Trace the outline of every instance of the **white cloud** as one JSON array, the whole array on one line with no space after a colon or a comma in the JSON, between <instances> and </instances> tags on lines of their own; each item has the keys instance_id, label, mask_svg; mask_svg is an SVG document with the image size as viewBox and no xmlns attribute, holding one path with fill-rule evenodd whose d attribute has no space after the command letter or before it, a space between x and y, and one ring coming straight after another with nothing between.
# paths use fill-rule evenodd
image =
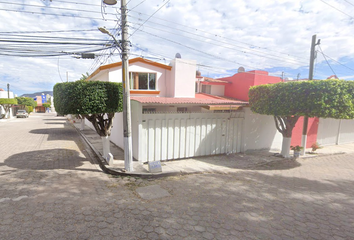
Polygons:
<instances>
[{"instance_id":1,"label":"white cloud","mask_svg":"<svg viewBox=\"0 0 354 240\"><path fill-rule=\"evenodd\" d=\"M133 33L140 24L145 23L131 38L133 54L172 59L178 51L183 58L194 59L201 64L211 66L207 68L200 67L202 73L221 75L228 74L229 70L235 70L242 65L248 70L259 69L270 69L274 75L286 71L286 76L295 78L301 70L301 76L306 76L312 35L316 34L321 40L321 47L325 54L348 66L353 66L353 57L354 50L351 46L354 41L352 34L354 19L340 12L336 8L354 17L354 6L342 1L330 0L319 1L289 0L268 1L242 0L237 1L231 0L216 1L208 0L188 0L172 1L157 11L167 0L152 1L130 0L128 10L133 8L128 17L131 28L128 32ZM116 21L119 17L119 6L101 8L101 1L94 0L82 2L33 0L31 1L19 1L20 5L0 3L0 8L14 11L0 10L2 21L0 32L39 31L59 31L68 30L64 33L53 32L50 36L59 36L67 38L110 39L98 31L79 31L98 28L96 26L116 27ZM96 60L76 59L70 56L43 58L29 58L11 57L0 55L0 87L4 87L9 81L15 92L22 93L33 91L49 90L56 82L66 81L67 71L70 81L79 79L82 73L91 72L101 64L120 61L119 54L110 58L102 57ZM333 75L323 57L319 54L316 72L321 77ZM353 71L329 60L337 75L349 78L353 75ZM59 45L57 51L65 51L76 50ZM40 12L44 14L33 14L29 12ZM101 21L103 15L107 19ZM151 19L145 22L153 13ZM29 6L36 5L41 7Z\"/></svg>"}]
</instances>

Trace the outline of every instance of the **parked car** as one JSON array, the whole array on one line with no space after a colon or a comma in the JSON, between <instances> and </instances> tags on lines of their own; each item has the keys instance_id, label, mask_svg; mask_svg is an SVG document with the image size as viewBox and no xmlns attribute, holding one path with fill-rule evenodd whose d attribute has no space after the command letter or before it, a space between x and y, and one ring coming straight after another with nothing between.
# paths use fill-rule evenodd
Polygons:
<instances>
[{"instance_id":1,"label":"parked car","mask_svg":"<svg viewBox=\"0 0 354 240\"><path fill-rule=\"evenodd\" d=\"M25 111L27 110L18 110L16 114L16 117L19 118L20 117L24 118L28 118L29 116L27 112Z\"/></svg>"}]
</instances>

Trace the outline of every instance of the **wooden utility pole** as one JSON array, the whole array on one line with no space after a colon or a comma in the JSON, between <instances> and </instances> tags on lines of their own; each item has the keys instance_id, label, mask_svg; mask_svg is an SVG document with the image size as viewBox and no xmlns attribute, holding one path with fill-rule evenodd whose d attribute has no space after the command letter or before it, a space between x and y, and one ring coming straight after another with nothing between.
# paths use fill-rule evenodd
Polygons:
<instances>
[{"instance_id":1,"label":"wooden utility pole","mask_svg":"<svg viewBox=\"0 0 354 240\"><path fill-rule=\"evenodd\" d=\"M314 62L316 57L315 54L315 46L320 44L320 39L316 45L316 35L313 35L312 38L311 48L310 55L310 60L309 77L309 81L314 79L313 78ZM309 117L305 116L303 122L302 142L302 144L301 144L303 148L301 151L301 155L305 155L305 152L307 140L308 119L308 118Z\"/></svg>"}]
</instances>

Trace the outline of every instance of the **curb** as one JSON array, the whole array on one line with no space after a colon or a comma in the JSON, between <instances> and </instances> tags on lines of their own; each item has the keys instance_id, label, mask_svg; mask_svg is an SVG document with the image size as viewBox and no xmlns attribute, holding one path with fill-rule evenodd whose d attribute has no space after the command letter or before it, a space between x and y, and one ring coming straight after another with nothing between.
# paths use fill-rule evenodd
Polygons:
<instances>
[{"instance_id":1,"label":"curb","mask_svg":"<svg viewBox=\"0 0 354 240\"><path fill-rule=\"evenodd\" d=\"M118 171L108 167L106 167L106 162L105 160L98 151L90 142L84 134L73 125L73 123L69 122L72 126L80 135L85 141L85 142L90 148L93 152L94 153L96 162L97 162L104 173L116 176L128 176L132 177L149 178L158 178L172 176L177 176L193 174L199 173L201 172L196 172L186 173L182 172L156 173L138 173L130 172L132 173L122 171Z\"/></svg>"}]
</instances>

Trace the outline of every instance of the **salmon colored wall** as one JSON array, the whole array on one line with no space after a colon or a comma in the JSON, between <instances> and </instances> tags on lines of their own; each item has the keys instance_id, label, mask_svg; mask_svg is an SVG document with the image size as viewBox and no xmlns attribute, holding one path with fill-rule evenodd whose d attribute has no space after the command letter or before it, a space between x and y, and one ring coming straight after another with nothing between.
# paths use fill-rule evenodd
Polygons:
<instances>
[{"instance_id":1,"label":"salmon colored wall","mask_svg":"<svg viewBox=\"0 0 354 240\"><path fill-rule=\"evenodd\" d=\"M243 73L238 73L224 80L228 80L232 84L228 84L225 88L225 96L235 98L241 100L248 101L248 93L250 86L254 86L254 74L250 74L245 72L241 72Z\"/></svg>"},{"instance_id":2,"label":"salmon colored wall","mask_svg":"<svg viewBox=\"0 0 354 240\"><path fill-rule=\"evenodd\" d=\"M317 135L318 129L319 119L317 118L309 118L308 121L308 130L307 139L306 148L310 148L313 143L316 143L317 139ZM295 126L292 133L291 145L294 146L298 145L301 146L302 133L303 125L303 117L300 117Z\"/></svg>"},{"instance_id":3,"label":"salmon colored wall","mask_svg":"<svg viewBox=\"0 0 354 240\"><path fill-rule=\"evenodd\" d=\"M255 70L255 71L244 72L238 73L230 77L225 78L221 78L221 80L226 80L232 83L228 84L225 88L225 96L247 101L249 100L248 96L249 88L252 86L260 85L264 84L282 82L281 78L268 75L268 72Z\"/></svg>"},{"instance_id":4,"label":"salmon colored wall","mask_svg":"<svg viewBox=\"0 0 354 240\"><path fill-rule=\"evenodd\" d=\"M281 82L283 80L279 77L269 76L267 71L261 71L255 70L257 71L253 71L238 73L230 77L222 78L220 80L226 80L232 83L225 85L225 96L247 101L249 100L248 96L249 88L253 86L265 84ZM313 143L316 143L317 139L317 135L319 119L317 118L310 118L308 124L307 148L310 148ZM293 130L292 136L291 145L301 145L302 134L303 122L303 116L298 121Z\"/></svg>"}]
</instances>

